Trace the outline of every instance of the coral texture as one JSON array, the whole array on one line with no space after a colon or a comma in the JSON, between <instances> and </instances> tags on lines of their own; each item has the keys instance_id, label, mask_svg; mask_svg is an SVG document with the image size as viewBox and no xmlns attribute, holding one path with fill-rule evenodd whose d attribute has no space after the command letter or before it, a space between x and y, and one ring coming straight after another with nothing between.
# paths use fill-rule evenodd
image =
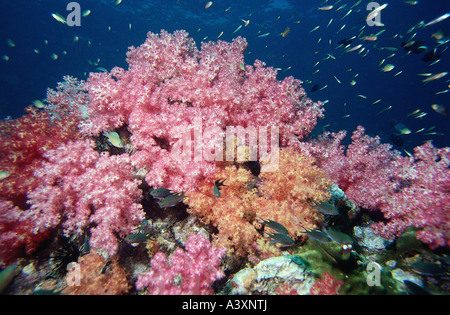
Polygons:
<instances>
[{"instance_id":1,"label":"coral texture","mask_svg":"<svg viewBox=\"0 0 450 315\"><path fill-rule=\"evenodd\" d=\"M449 200L450 182L450 148L436 149L430 142L415 148L413 157L403 157L388 144L382 144L379 137L370 137L364 134L364 128L359 126L352 136L352 143L346 148L340 143L345 136L345 132L323 134L317 141L295 144L302 153L317 158L319 167L327 171L329 175L345 192L348 197L358 203L362 207L373 210L380 210L388 222L381 222L373 226L375 232L387 238L393 238L400 235L411 225L419 229L416 237L433 248L440 246L450 246L450 204Z\"/></svg>"},{"instance_id":2,"label":"coral texture","mask_svg":"<svg viewBox=\"0 0 450 315\"><path fill-rule=\"evenodd\" d=\"M244 256L254 251L253 243L262 236L256 231L262 219L269 219L278 222L287 228L293 238L297 239L302 234L303 228L316 229L324 217L311 205L325 201L330 197L327 189L331 184L325 173L313 165L313 159L303 157L290 148L282 148L279 152L279 163L277 171L261 173L260 177L261 183L254 188L250 186L257 182L248 169L231 165L217 171L212 178L199 185L199 189L187 192L186 202L189 206L188 211L201 217L202 221L208 224L213 224L218 230L216 237L216 244L230 249L239 256ZM217 197L213 194L214 184L216 179L225 179L225 186L221 188L221 196Z\"/></svg>"},{"instance_id":3,"label":"coral texture","mask_svg":"<svg viewBox=\"0 0 450 315\"><path fill-rule=\"evenodd\" d=\"M316 124L317 118L322 117L322 103L313 103L306 95L300 81L290 76L279 82L276 77L277 71L256 60L253 66L244 64L244 53L248 42L239 36L230 43L222 41L203 43L200 51L186 31L175 31L172 35L162 30L160 34L148 33L146 42L139 47L131 47L127 54L128 70L115 67L108 73L94 73L90 75L87 85L91 102L88 109L89 119L80 124L84 133L97 135L104 131L109 131L125 125L132 134L131 141L136 151L131 157L136 166L147 170L146 180L151 186L168 188L179 192L194 188L199 182L215 172L215 161L208 161L201 153L212 149L214 142L195 139L195 160L191 150L181 159L174 158L173 147L187 134L196 132L203 133L206 128L215 128L215 135L221 135L228 126L255 127L276 126L280 129L280 143L286 143L289 134L294 134L301 138L309 134Z\"/></svg>"},{"instance_id":4,"label":"coral texture","mask_svg":"<svg viewBox=\"0 0 450 315\"><path fill-rule=\"evenodd\" d=\"M91 141L80 141L70 142L44 154L47 160L40 169L35 170L34 176L40 181L39 187L28 193L30 208L27 212L32 218L35 224L34 234L39 235L60 225L66 237L81 235L89 230L91 247L95 249L101 249L110 255L115 255L118 246L116 234L123 237L129 234L141 221L145 217L139 202L142 194L138 186L140 181L134 178L129 156L125 154L118 156L109 156L107 152L99 153L93 150Z\"/></svg>"},{"instance_id":5,"label":"coral texture","mask_svg":"<svg viewBox=\"0 0 450 315\"><path fill-rule=\"evenodd\" d=\"M213 282L220 279L225 275L220 266L222 256L226 253L226 249L222 247L215 247L210 244L209 240L199 234L191 234L188 239L185 245L186 251L180 248L176 249L174 254L170 258L170 264L165 254L161 252L156 253L153 257L151 261L152 270L145 274L139 275L136 284L136 289L139 290L146 288L148 294L157 295L177 295L181 294L196 295L213 294L211 286Z\"/></svg>"}]
</instances>

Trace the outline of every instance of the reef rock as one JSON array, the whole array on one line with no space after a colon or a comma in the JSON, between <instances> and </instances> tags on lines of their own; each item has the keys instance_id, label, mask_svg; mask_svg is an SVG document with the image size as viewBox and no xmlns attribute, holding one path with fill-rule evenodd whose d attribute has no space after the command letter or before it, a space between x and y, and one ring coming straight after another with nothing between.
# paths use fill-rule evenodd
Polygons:
<instances>
[{"instance_id":1,"label":"reef rock","mask_svg":"<svg viewBox=\"0 0 450 315\"><path fill-rule=\"evenodd\" d=\"M268 295L279 294L280 292L293 291L299 294L308 294L314 282L312 275L306 271L304 266L295 262L290 256L282 256L278 257L273 257L262 261L253 268L246 268L235 274L230 284L232 288L230 293L240 295L252 294L263 295Z\"/></svg>"}]
</instances>

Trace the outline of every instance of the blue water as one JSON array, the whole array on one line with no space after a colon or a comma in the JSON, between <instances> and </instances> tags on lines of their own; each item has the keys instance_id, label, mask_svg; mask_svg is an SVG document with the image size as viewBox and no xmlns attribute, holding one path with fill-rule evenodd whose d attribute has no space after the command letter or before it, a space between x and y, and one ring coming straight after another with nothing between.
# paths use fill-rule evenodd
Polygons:
<instances>
[{"instance_id":1,"label":"blue water","mask_svg":"<svg viewBox=\"0 0 450 315\"><path fill-rule=\"evenodd\" d=\"M421 60L423 54L407 54L400 45L402 41L396 34L403 35L413 26L422 20L428 22L450 10L450 0L419 0L418 5L411 5L399 0L391 1L381 15L381 20L385 27L365 27L364 36L387 29L375 42L355 40L353 46L361 42L367 51L344 53L343 48L337 49L338 41L358 34L365 23L367 0L363 1L346 17L342 18L357 0L342 0L330 11L318 11L318 7L323 5L323 0L263 0L215 1L210 8L205 9L206 0L125 0L119 5L114 5L114 0L91 1L79 1L82 11L90 9L92 14L81 19L81 26L70 27L58 22L50 15L54 11L67 16L66 6L70 0L2 1L0 23L0 56L9 56L9 61L0 60L0 117L24 115L23 109L35 99L44 99L48 87L55 87L64 75L72 75L84 80L88 73L99 67L110 69L115 66L126 67L125 54L129 46L143 44L148 31L159 32L162 28L170 32L179 29L186 29L199 45L202 40L215 40L223 30L220 40L229 41L238 35L247 38L249 46L246 52L246 63L251 63L256 59L263 60L269 66L280 68L279 79L291 75L302 80L309 96L314 100L327 100L325 118L320 121L314 135L326 130L336 131L344 129L350 132L358 125L363 125L369 135L380 135L383 142L389 142L395 122L403 122L413 133L401 136L404 145L396 148L411 151L413 147L431 139L437 147L448 146L450 130L449 116L433 112L431 104L440 104L450 110L450 93L438 95L434 93L449 89L450 75L425 85L418 73L449 71L449 50L443 54L439 63L431 66ZM438 44L430 37L433 32L442 29L450 34L450 18L438 24L419 29L414 39L423 41L431 50ZM395 65L395 69L386 73L380 71L379 62L394 52L378 48L387 46L398 48L394 56L384 62ZM407 115L417 109L427 113L425 117L417 119ZM435 134L415 133L416 130L434 127ZM243 24L242 20L250 19L250 24L233 34L234 29ZM314 84L327 88L314 92L309 92ZM292 30L284 37L279 35L288 27ZM268 32L269 36L260 39L256 36ZM357 74L355 86L348 84ZM57 61L50 58L54 52L58 55ZM7 44L8 39L13 41L15 48ZM317 31L310 32L316 25L321 25ZM80 37L75 44L74 36ZM336 8L346 4L340 11ZM380 98L380 103L371 104ZM334 21L326 27L332 17ZM98 65L91 64L100 59ZM409 38L414 32L404 36ZM345 23L345 28L338 32Z\"/></svg>"}]
</instances>

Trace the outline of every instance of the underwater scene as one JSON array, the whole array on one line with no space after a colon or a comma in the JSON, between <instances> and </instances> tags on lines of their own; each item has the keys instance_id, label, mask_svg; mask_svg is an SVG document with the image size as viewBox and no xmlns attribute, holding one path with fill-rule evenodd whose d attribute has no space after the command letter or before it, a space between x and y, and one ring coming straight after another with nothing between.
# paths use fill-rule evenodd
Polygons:
<instances>
[{"instance_id":1,"label":"underwater scene","mask_svg":"<svg viewBox=\"0 0 450 315\"><path fill-rule=\"evenodd\" d=\"M450 2L446 0L400 0L377 2L365 0L113 0L81 1L45 0L0 1L0 139L0 293L6 295L214 295L218 298L248 295L449 295L450 291L450 102ZM267 310L267 299L218 304L187 299L171 305L183 310L246 309Z\"/></svg>"}]
</instances>

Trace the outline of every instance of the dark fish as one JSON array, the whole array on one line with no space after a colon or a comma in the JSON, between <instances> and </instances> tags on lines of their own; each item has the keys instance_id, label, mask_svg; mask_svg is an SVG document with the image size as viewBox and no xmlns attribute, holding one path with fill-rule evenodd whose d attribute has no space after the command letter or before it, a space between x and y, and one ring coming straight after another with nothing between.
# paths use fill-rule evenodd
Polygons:
<instances>
[{"instance_id":1,"label":"dark fish","mask_svg":"<svg viewBox=\"0 0 450 315\"><path fill-rule=\"evenodd\" d=\"M425 62L429 62L439 60L441 56L444 51L437 48L434 48L434 49L426 53L422 59L421 60Z\"/></svg>"},{"instance_id":2,"label":"dark fish","mask_svg":"<svg viewBox=\"0 0 450 315\"><path fill-rule=\"evenodd\" d=\"M424 276L431 276L440 277L445 276L449 274L449 268L445 266L440 264L430 263L420 262L416 262L411 265L411 269L418 274Z\"/></svg>"},{"instance_id":3,"label":"dark fish","mask_svg":"<svg viewBox=\"0 0 450 315\"><path fill-rule=\"evenodd\" d=\"M410 41L408 42L402 42L401 45L405 50L406 51L410 51L416 54L419 54L427 50L428 50L428 48L423 41Z\"/></svg>"},{"instance_id":4,"label":"dark fish","mask_svg":"<svg viewBox=\"0 0 450 315\"><path fill-rule=\"evenodd\" d=\"M317 209L321 212L327 215L336 216L334 215L339 215L339 211L338 208L331 204L327 202L322 202L322 203L312 206Z\"/></svg>"},{"instance_id":5,"label":"dark fish","mask_svg":"<svg viewBox=\"0 0 450 315\"><path fill-rule=\"evenodd\" d=\"M320 89L320 85L316 84L311 88L310 92L314 92Z\"/></svg>"},{"instance_id":6,"label":"dark fish","mask_svg":"<svg viewBox=\"0 0 450 315\"><path fill-rule=\"evenodd\" d=\"M129 235L125 239L131 243L140 243L145 241L149 239L149 234L140 232Z\"/></svg>"},{"instance_id":7,"label":"dark fish","mask_svg":"<svg viewBox=\"0 0 450 315\"><path fill-rule=\"evenodd\" d=\"M158 202L158 205L162 208L174 207L186 197L187 196L183 194L179 194L173 195L168 196Z\"/></svg>"},{"instance_id":8,"label":"dark fish","mask_svg":"<svg viewBox=\"0 0 450 315\"><path fill-rule=\"evenodd\" d=\"M220 179L215 181L214 186L213 192L216 197L220 197L221 196L220 191L220 187L223 186L227 186L223 184L226 179Z\"/></svg>"},{"instance_id":9,"label":"dark fish","mask_svg":"<svg viewBox=\"0 0 450 315\"><path fill-rule=\"evenodd\" d=\"M418 285L413 282L408 280L405 280L403 281L409 292L413 295L431 295L431 293L426 289Z\"/></svg>"},{"instance_id":10,"label":"dark fish","mask_svg":"<svg viewBox=\"0 0 450 315\"><path fill-rule=\"evenodd\" d=\"M272 244L276 244L277 243L281 245L281 247L289 247L294 245L295 244L294 240L289 237L289 236L279 233L273 233L271 234L267 233L267 236L271 239L270 243Z\"/></svg>"},{"instance_id":11,"label":"dark fish","mask_svg":"<svg viewBox=\"0 0 450 315\"><path fill-rule=\"evenodd\" d=\"M272 229L281 234L288 235L289 233L287 229L284 226L277 222L272 220L266 219L262 219L262 222L259 223L262 224Z\"/></svg>"},{"instance_id":12,"label":"dark fish","mask_svg":"<svg viewBox=\"0 0 450 315\"><path fill-rule=\"evenodd\" d=\"M326 232L331 239L341 244L352 244L354 241L352 237L347 234L343 233L333 229L327 229Z\"/></svg>"},{"instance_id":13,"label":"dark fish","mask_svg":"<svg viewBox=\"0 0 450 315\"><path fill-rule=\"evenodd\" d=\"M353 37L343 39L338 42L339 45L347 46L347 45L351 44L356 37L357 36L351 36Z\"/></svg>"},{"instance_id":14,"label":"dark fish","mask_svg":"<svg viewBox=\"0 0 450 315\"><path fill-rule=\"evenodd\" d=\"M326 234L326 233L316 230L310 230L312 231L307 231L305 232L309 238L313 239L320 242L328 242L332 241L331 237Z\"/></svg>"},{"instance_id":15,"label":"dark fish","mask_svg":"<svg viewBox=\"0 0 450 315\"><path fill-rule=\"evenodd\" d=\"M172 193L170 190L163 188L159 188L152 190L150 193L151 196L158 199L161 199L169 196L173 194Z\"/></svg>"},{"instance_id":16,"label":"dark fish","mask_svg":"<svg viewBox=\"0 0 450 315\"><path fill-rule=\"evenodd\" d=\"M400 135L392 134L391 133L390 138L391 142L395 145L399 147L402 147L404 143L403 144L403 140L401 136Z\"/></svg>"}]
</instances>

